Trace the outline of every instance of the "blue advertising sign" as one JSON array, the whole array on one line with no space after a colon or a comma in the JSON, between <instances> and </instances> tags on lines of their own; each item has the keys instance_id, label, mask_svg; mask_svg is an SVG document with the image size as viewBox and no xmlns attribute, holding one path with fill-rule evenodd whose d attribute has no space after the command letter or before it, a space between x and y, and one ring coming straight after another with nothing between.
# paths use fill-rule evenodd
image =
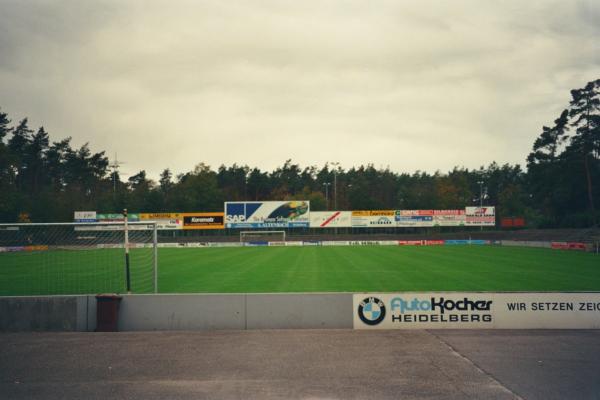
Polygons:
<instances>
[{"instance_id":1,"label":"blue advertising sign","mask_svg":"<svg viewBox=\"0 0 600 400\"><path fill-rule=\"evenodd\" d=\"M225 202L225 228L308 228L310 223L309 215L310 209L309 201L275 201L253 202Z\"/></svg>"}]
</instances>

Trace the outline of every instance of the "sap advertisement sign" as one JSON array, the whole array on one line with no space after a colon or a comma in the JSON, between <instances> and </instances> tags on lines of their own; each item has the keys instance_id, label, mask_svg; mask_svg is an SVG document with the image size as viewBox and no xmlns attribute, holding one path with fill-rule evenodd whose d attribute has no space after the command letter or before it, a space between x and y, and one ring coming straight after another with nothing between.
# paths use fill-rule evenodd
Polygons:
<instances>
[{"instance_id":1,"label":"sap advertisement sign","mask_svg":"<svg viewBox=\"0 0 600 400\"><path fill-rule=\"evenodd\" d=\"M308 228L310 224L310 205L309 201L266 201L262 202L225 202L225 224L226 228L289 228L304 227Z\"/></svg>"},{"instance_id":2,"label":"sap advertisement sign","mask_svg":"<svg viewBox=\"0 0 600 400\"><path fill-rule=\"evenodd\" d=\"M361 329L584 329L600 329L600 293L553 293L543 292L487 293L483 292L461 293L456 292L442 293L366 293L353 295L354 329Z\"/></svg>"}]
</instances>

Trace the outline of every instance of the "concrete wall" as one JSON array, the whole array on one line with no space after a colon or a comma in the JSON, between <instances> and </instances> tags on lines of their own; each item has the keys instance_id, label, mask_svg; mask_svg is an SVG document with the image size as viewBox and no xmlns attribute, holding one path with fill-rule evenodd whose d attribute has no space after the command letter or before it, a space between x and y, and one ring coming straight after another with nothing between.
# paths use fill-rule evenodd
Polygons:
<instances>
[{"instance_id":1,"label":"concrete wall","mask_svg":"<svg viewBox=\"0 0 600 400\"><path fill-rule=\"evenodd\" d=\"M351 293L341 293L337 294L255 294L246 296L246 303L247 329L297 329L308 328L315 329L322 328L337 329L352 328L353 324L352 311L352 303L353 299Z\"/></svg>"},{"instance_id":2,"label":"concrete wall","mask_svg":"<svg viewBox=\"0 0 600 400\"><path fill-rule=\"evenodd\" d=\"M198 330L221 329L245 329L246 323L245 306L245 295L234 294L226 295L200 294L176 295L129 295L123 296L119 317L119 329L126 331L153 330Z\"/></svg>"},{"instance_id":3,"label":"concrete wall","mask_svg":"<svg viewBox=\"0 0 600 400\"><path fill-rule=\"evenodd\" d=\"M333 294L202 294L124 295L121 303L119 317L119 329L123 331L176 330L257 329L288 329L329 328L352 329L352 294L347 293ZM94 331L96 327L96 300L94 296L43 296L41 297L0 297L0 331Z\"/></svg>"},{"instance_id":4,"label":"concrete wall","mask_svg":"<svg viewBox=\"0 0 600 400\"><path fill-rule=\"evenodd\" d=\"M49 296L35 297L0 297L0 331L88 331L88 296Z\"/></svg>"},{"instance_id":5,"label":"concrete wall","mask_svg":"<svg viewBox=\"0 0 600 400\"><path fill-rule=\"evenodd\" d=\"M199 330L222 329L298 329L321 328L352 328L352 295L343 293L339 294L220 294L142 295L123 296L119 324L121 330Z\"/></svg>"},{"instance_id":6,"label":"concrete wall","mask_svg":"<svg viewBox=\"0 0 600 400\"><path fill-rule=\"evenodd\" d=\"M124 295L120 305L119 326L120 331L251 329L352 329L359 320L356 310L366 294L336 293L287 293L283 294L238 294ZM450 292L441 294L446 298L461 300L466 296L472 298L483 296L494 303L494 308L486 312L493 316L493 324L476 325L468 321L461 325L425 325L420 322L412 327L405 321L402 325L387 326L382 323L373 328L449 328L544 329L600 329L600 292L584 293L478 293L464 293ZM94 331L96 327L96 296L45 296L41 297L0 297L0 331ZM419 296L429 300L436 293L405 293L406 299ZM389 304L393 302L387 297L401 295L397 293L371 294ZM572 309L549 309L550 305L573 304ZM512 309L509 304L525 304L524 309Z\"/></svg>"}]
</instances>

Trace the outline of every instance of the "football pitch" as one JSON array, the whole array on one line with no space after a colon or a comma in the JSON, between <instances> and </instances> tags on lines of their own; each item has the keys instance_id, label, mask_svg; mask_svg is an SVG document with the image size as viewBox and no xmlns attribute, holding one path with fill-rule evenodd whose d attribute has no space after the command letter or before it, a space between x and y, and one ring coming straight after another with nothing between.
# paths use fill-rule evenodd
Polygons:
<instances>
[{"instance_id":1,"label":"football pitch","mask_svg":"<svg viewBox=\"0 0 600 400\"><path fill-rule=\"evenodd\" d=\"M600 291L600 257L590 253L533 248L486 246L468 246L364 246L201 248L160 248L158 254L158 291L162 293L266 293L289 292L371 292L417 291ZM103 249L79 251L51 251L32 253L0 253L0 295L77 294L107 292L123 293L125 289L123 249ZM154 279L150 260L151 249L133 249L131 260L133 293L151 293Z\"/></svg>"}]
</instances>

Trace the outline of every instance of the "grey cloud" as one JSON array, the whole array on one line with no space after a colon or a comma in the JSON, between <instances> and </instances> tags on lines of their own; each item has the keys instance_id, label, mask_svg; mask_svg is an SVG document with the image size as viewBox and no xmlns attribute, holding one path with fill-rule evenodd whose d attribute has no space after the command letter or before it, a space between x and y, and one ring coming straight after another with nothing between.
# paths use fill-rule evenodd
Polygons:
<instances>
[{"instance_id":1,"label":"grey cloud","mask_svg":"<svg viewBox=\"0 0 600 400\"><path fill-rule=\"evenodd\" d=\"M294 2L290 1L70 2L0 2L0 54L9 56L0 58L0 105L14 117L28 115L57 135L73 135L76 143L90 142L93 148L119 152L131 173L144 168L155 176L167 165L179 172L190 170L200 160L215 165L238 162L272 169L288 158L305 165L338 160L346 167L369 162L403 171L448 169L457 164L473 168L491 161L522 163L542 125L550 123L568 102L569 91L600 75L597 18L600 8L595 2L384 1L376 3L352 1Z\"/></svg>"}]
</instances>

